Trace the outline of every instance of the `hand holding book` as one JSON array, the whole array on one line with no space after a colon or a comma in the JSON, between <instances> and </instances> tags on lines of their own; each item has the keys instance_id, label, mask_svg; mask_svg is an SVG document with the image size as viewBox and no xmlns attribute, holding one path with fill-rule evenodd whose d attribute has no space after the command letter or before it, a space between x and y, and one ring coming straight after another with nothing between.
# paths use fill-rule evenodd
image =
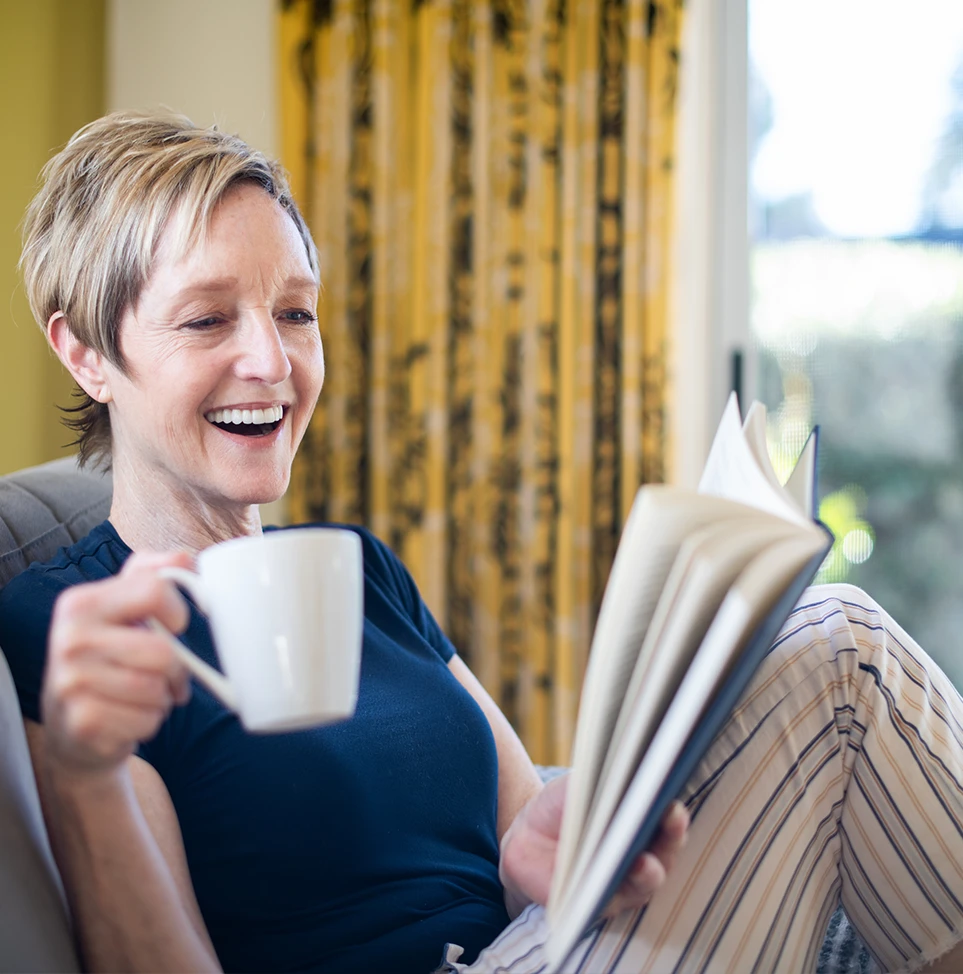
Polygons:
<instances>
[{"instance_id":1,"label":"hand holding book","mask_svg":"<svg viewBox=\"0 0 963 974\"><path fill-rule=\"evenodd\" d=\"M510 916L514 917L530 902L546 905L556 860L561 823L570 775L563 775L547 783L537 797L528 803L516 817L502 840L499 870ZM603 912L611 916L625 909L638 909L645 905L664 880L684 844L689 822L688 814L681 802L673 802L663 817L660 829L648 850L638 856L628 871L621 885Z\"/></svg>"}]
</instances>

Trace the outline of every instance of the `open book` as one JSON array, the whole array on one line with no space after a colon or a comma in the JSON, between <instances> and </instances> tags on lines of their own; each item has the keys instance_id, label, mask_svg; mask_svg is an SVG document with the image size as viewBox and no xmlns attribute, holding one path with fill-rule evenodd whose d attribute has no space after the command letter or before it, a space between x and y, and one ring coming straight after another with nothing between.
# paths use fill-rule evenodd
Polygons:
<instances>
[{"instance_id":1,"label":"open book","mask_svg":"<svg viewBox=\"0 0 963 974\"><path fill-rule=\"evenodd\" d=\"M567 798L548 910L550 929L548 953L553 966L560 966L614 893L636 856L651 843L668 804L677 797L832 545L832 535L814 520L817 431L813 431L785 487L777 479L766 448L765 408L754 402L743 425L736 400L731 396L716 434L698 491L662 485L645 485L638 493L626 523L604 595L594 635L580 705Z\"/></svg>"}]
</instances>

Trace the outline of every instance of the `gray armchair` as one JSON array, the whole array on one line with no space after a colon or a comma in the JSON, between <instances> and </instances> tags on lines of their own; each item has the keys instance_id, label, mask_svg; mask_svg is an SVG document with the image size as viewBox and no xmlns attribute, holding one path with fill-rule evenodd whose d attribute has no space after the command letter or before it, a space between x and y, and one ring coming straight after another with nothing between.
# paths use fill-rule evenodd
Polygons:
<instances>
[{"instance_id":1,"label":"gray armchair","mask_svg":"<svg viewBox=\"0 0 963 974\"><path fill-rule=\"evenodd\" d=\"M6 662L0 652L0 825L0 971L79 971L79 967L62 887L45 830L15 692ZM109 475L79 470L71 457L0 477L0 588L34 561L48 560L58 548L80 539L109 514L111 483ZM865 974L873 968L869 957L840 908L832 918L820 956L818 974L837 974L844 971Z\"/></svg>"},{"instance_id":2,"label":"gray armchair","mask_svg":"<svg viewBox=\"0 0 963 974\"><path fill-rule=\"evenodd\" d=\"M0 814L0 971L79 971L64 894L44 826L17 699L7 664L0 652ZM33 561L49 559L59 547L77 541L106 516L110 505L110 478L78 470L72 457L0 478L0 588Z\"/></svg>"}]
</instances>

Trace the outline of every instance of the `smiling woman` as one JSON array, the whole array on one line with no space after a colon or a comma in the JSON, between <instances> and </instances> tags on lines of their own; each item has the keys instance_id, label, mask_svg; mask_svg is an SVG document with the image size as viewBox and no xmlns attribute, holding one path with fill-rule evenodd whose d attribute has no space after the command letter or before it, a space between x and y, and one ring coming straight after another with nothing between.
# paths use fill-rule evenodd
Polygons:
<instances>
[{"instance_id":1,"label":"smiling woman","mask_svg":"<svg viewBox=\"0 0 963 974\"><path fill-rule=\"evenodd\" d=\"M293 459L320 393L325 367L315 314L318 292L306 248L294 221L260 186L243 182L229 189L211 214L205 232L164 234L157 247L150 274L137 299L121 314L116 355L112 358L83 341L68 322L69 312L58 310L50 316L47 329L50 343L93 403L108 405L115 489L110 519L133 548L148 546L161 527L164 536L194 549L208 536L185 534L187 524L238 524L258 515L253 506L278 499L286 489ZM175 228L182 219L183 204L170 215ZM149 528L145 528L146 512L153 512Z\"/></svg>"},{"instance_id":2,"label":"smiling woman","mask_svg":"<svg viewBox=\"0 0 963 974\"><path fill-rule=\"evenodd\" d=\"M271 199L286 222L274 221L272 242L291 249L287 281L273 281L274 288L287 287L292 307L277 310L288 318L313 322L319 277L315 244L292 199L282 169L237 138L194 127L186 118L129 114L108 116L81 129L44 169L44 187L29 207L25 223L25 244L21 262L31 308L37 320L49 329L58 313L79 342L123 375L128 369L120 339L124 316L133 312L133 298L140 298L158 257L168 266L166 290L156 280L152 282L153 315L156 324L199 330L221 326L233 292L249 284L225 253L219 270L210 259L205 267L203 251L211 252L211 225L215 210L227 192L262 190L258 202ZM79 382L86 395L70 424L81 434L78 441L82 460L110 457L110 410ZM221 234L247 227L241 212L219 218ZM248 275L265 271L272 281L277 269L272 261L257 269L247 262ZM235 244L235 253L251 242L248 226Z\"/></svg>"},{"instance_id":3,"label":"smiling woman","mask_svg":"<svg viewBox=\"0 0 963 974\"><path fill-rule=\"evenodd\" d=\"M429 972L445 954L445 971L544 971L545 910L567 790L564 776L543 786L517 736L428 611L409 573L389 549L362 527L365 620L356 715L344 723L273 735L253 735L201 685L193 687L169 640L145 623L156 619L210 665L218 664L207 622L161 575L214 543L261 532L257 505L281 494L325 376L315 310L319 285L314 247L278 169L240 141L174 116L117 115L83 129L51 163L26 223L24 275L38 322L87 397L78 419L85 458L109 456L115 473L111 517L46 564L34 564L0 591L0 640L14 676L48 820L87 970L291 970ZM694 818L677 802L609 905L611 915L578 947L573 963L581 971L811 969L829 915L841 899L886 969L916 966L955 945L963 930L963 745L946 727L963 727L963 702L919 648L863 592L842 588L809 592L682 796Z\"/></svg>"}]
</instances>

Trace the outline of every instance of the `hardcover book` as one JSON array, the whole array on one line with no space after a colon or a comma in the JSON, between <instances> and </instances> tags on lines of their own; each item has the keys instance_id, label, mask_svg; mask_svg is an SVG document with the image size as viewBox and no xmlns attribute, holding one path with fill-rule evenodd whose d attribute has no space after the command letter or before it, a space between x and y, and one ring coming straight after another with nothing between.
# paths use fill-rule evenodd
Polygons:
<instances>
[{"instance_id":1,"label":"hardcover book","mask_svg":"<svg viewBox=\"0 0 963 974\"><path fill-rule=\"evenodd\" d=\"M743 424L734 395L726 407L697 490L650 484L640 488L624 527L595 628L580 704L566 805L548 911L551 932L547 947L552 964L559 967L593 924L637 857L652 842L666 808L677 796L722 725L832 545L832 534L816 520L815 477L818 430L813 431L787 482L781 485L768 455L765 408L754 402Z\"/></svg>"}]
</instances>

